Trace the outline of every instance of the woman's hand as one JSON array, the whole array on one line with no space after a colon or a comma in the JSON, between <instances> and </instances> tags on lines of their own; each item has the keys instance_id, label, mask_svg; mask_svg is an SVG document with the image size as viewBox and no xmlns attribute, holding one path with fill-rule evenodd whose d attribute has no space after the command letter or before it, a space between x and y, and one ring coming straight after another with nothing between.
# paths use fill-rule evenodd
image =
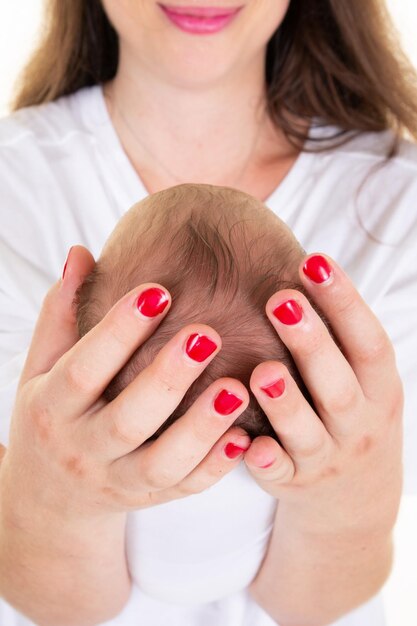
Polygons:
<instances>
[{"instance_id":1,"label":"woman's hand","mask_svg":"<svg viewBox=\"0 0 417 626\"><path fill-rule=\"evenodd\" d=\"M296 290L281 290L274 294L266 304L267 315L280 337L289 349L312 397L316 411L306 401L285 366L275 361L262 362L253 371L249 385L277 434L282 447L271 437L257 437L243 458L257 483L270 494L279 499L279 512L285 511L289 520L300 530L325 536L362 536L389 533L395 522L400 502L402 479L402 425L403 391L396 365L393 347L381 324L356 290L348 277L331 258L313 254L303 261L299 269L301 280L329 321L342 349L337 348L325 325L304 296Z\"/></svg>"},{"instance_id":2,"label":"woman's hand","mask_svg":"<svg viewBox=\"0 0 417 626\"><path fill-rule=\"evenodd\" d=\"M231 460L224 454L224 446L230 441L247 450L251 440L242 428L230 427L249 402L249 394L244 385L233 378L218 379L210 385L187 412L155 441L145 442L173 412L190 386L221 348L221 338L215 330L205 324L191 324L180 330L161 350L151 365L141 372L116 399L108 404L100 397L104 389L137 348L155 331L170 308L170 296L164 310L154 317L142 315L136 307L138 296L147 288L160 286L153 283L139 286L124 296L89 333L79 340L71 304L77 287L95 264L87 249L77 246L72 249L64 279L53 286L45 298L19 384L13 413L9 447L3 457L0 472L4 492L8 488L20 497L10 496L14 508L24 516L35 510L62 515L67 521L146 507L200 492L218 481L241 461L241 456ZM226 415L217 412L213 402L223 388L238 397ZM188 337L197 333L210 339L193 343L194 359L184 351ZM203 352L207 345L210 349L204 358ZM234 400L231 395L226 395L226 401Z\"/></svg>"}]
</instances>

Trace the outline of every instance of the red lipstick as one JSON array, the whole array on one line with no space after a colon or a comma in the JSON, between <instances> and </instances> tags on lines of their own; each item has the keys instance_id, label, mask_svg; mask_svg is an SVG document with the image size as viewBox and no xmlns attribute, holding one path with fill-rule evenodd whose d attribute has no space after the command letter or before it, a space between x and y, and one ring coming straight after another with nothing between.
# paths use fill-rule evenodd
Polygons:
<instances>
[{"instance_id":1,"label":"red lipstick","mask_svg":"<svg viewBox=\"0 0 417 626\"><path fill-rule=\"evenodd\" d=\"M227 26L236 16L243 6L231 8L218 7L176 6L158 4L173 24L185 32L196 34L210 34L218 32Z\"/></svg>"}]
</instances>

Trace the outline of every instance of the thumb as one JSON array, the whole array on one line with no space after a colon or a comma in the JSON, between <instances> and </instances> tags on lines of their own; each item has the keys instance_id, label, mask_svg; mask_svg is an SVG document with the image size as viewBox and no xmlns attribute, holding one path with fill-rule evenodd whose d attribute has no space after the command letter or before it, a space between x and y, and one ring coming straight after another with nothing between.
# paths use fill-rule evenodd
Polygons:
<instances>
[{"instance_id":1,"label":"thumb","mask_svg":"<svg viewBox=\"0 0 417 626\"><path fill-rule=\"evenodd\" d=\"M50 288L45 297L42 306L32 337L31 343L19 383L19 387L32 378L50 370L57 360L75 344L79 339L76 323L75 311L73 304L76 290L95 266L95 261L88 249L80 245L76 245L70 248L64 269L65 273L64 277L60 279Z\"/></svg>"}]
</instances>

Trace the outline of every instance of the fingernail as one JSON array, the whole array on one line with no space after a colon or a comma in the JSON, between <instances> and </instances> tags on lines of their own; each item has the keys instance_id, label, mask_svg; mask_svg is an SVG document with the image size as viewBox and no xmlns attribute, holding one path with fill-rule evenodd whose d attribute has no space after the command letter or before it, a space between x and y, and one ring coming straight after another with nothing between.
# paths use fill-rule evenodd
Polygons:
<instances>
[{"instance_id":1,"label":"fingernail","mask_svg":"<svg viewBox=\"0 0 417 626\"><path fill-rule=\"evenodd\" d=\"M273 311L274 316L282 323L288 325L293 325L299 322L302 318L303 314L302 309L298 303L294 300L289 300L284 302L275 308Z\"/></svg>"},{"instance_id":2,"label":"fingernail","mask_svg":"<svg viewBox=\"0 0 417 626\"><path fill-rule=\"evenodd\" d=\"M163 312L169 302L168 294L160 288L154 287L147 289L140 294L136 302L136 306L141 314L147 317L154 317Z\"/></svg>"},{"instance_id":3,"label":"fingernail","mask_svg":"<svg viewBox=\"0 0 417 626\"><path fill-rule=\"evenodd\" d=\"M303 271L306 276L315 283L319 284L329 280L333 273L332 269L327 260L323 256L319 255L316 255L311 257L307 260L303 266Z\"/></svg>"},{"instance_id":4,"label":"fingernail","mask_svg":"<svg viewBox=\"0 0 417 626\"><path fill-rule=\"evenodd\" d=\"M285 382L283 378L281 378L268 385L261 387L260 387L268 396L272 398L276 398L282 395L285 389Z\"/></svg>"},{"instance_id":5,"label":"fingernail","mask_svg":"<svg viewBox=\"0 0 417 626\"><path fill-rule=\"evenodd\" d=\"M217 344L208 337L197 333L193 333L195 334L190 335L187 341L185 349L189 357L196 361L201 362L210 356L217 348Z\"/></svg>"},{"instance_id":6,"label":"fingernail","mask_svg":"<svg viewBox=\"0 0 417 626\"><path fill-rule=\"evenodd\" d=\"M263 465L259 465L258 467L262 469L268 468L268 467L272 466L275 461L275 457L273 460Z\"/></svg>"},{"instance_id":7,"label":"fingernail","mask_svg":"<svg viewBox=\"0 0 417 626\"><path fill-rule=\"evenodd\" d=\"M64 280L64 278L66 271L69 258L72 250L74 246L71 246L67 254L67 255L63 268L61 280Z\"/></svg>"},{"instance_id":8,"label":"fingernail","mask_svg":"<svg viewBox=\"0 0 417 626\"><path fill-rule=\"evenodd\" d=\"M214 407L217 412L223 415L228 415L238 408L244 401L232 393L227 391L228 390L222 389L216 397L214 401Z\"/></svg>"},{"instance_id":9,"label":"fingernail","mask_svg":"<svg viewBox=\"0 0 417 626\"><path fill-rule=\"evenodd\" d=\"M230 442L224 447L224 451L226 455L229 459L233 459L235 458L247 450L248 450L249 446L247 448L243 448L234 444Z\"/></svg>"}]
</instances>

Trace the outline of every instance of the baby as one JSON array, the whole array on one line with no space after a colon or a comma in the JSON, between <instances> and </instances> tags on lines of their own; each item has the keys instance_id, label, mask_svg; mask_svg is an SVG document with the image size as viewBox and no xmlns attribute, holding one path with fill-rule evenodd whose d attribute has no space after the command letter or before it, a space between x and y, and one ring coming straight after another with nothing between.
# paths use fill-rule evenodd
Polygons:
<instances>
[{"instance_id":1,"label":"baby","mask_svg":"<svg viewBox=\"0 0 417 626\"><path fill-rule=\"evenodd\" d=\"M222 337L222 349L188 390L176 410L147 441L155 439L183 414L210 383L223 376L239 379L247 388L250 395L250 404L234 423L244 429L252 439L260 435L269 435L278 441L278 437L249 387L249 380L255 365L266 360L278 360L286 365L309 402L313 404L288 350L279 337L265 314L265 304L271 295L281 288L295 288L309 297L298 276L297 268L305 253L287 226L262 202L243 192L227 187L204 184L181 184L151 195L131 207L118 223L108 239L95 266L78 290L76 297L78 331L80 338L99 322L111 307L126 293L141 283L156 282L168 289L172 297L171 309L153 334L135 352L102 394L110 402L149 364L167 341L186 324L198 322L212 326Z\"/></svg>"}]
</instances>

